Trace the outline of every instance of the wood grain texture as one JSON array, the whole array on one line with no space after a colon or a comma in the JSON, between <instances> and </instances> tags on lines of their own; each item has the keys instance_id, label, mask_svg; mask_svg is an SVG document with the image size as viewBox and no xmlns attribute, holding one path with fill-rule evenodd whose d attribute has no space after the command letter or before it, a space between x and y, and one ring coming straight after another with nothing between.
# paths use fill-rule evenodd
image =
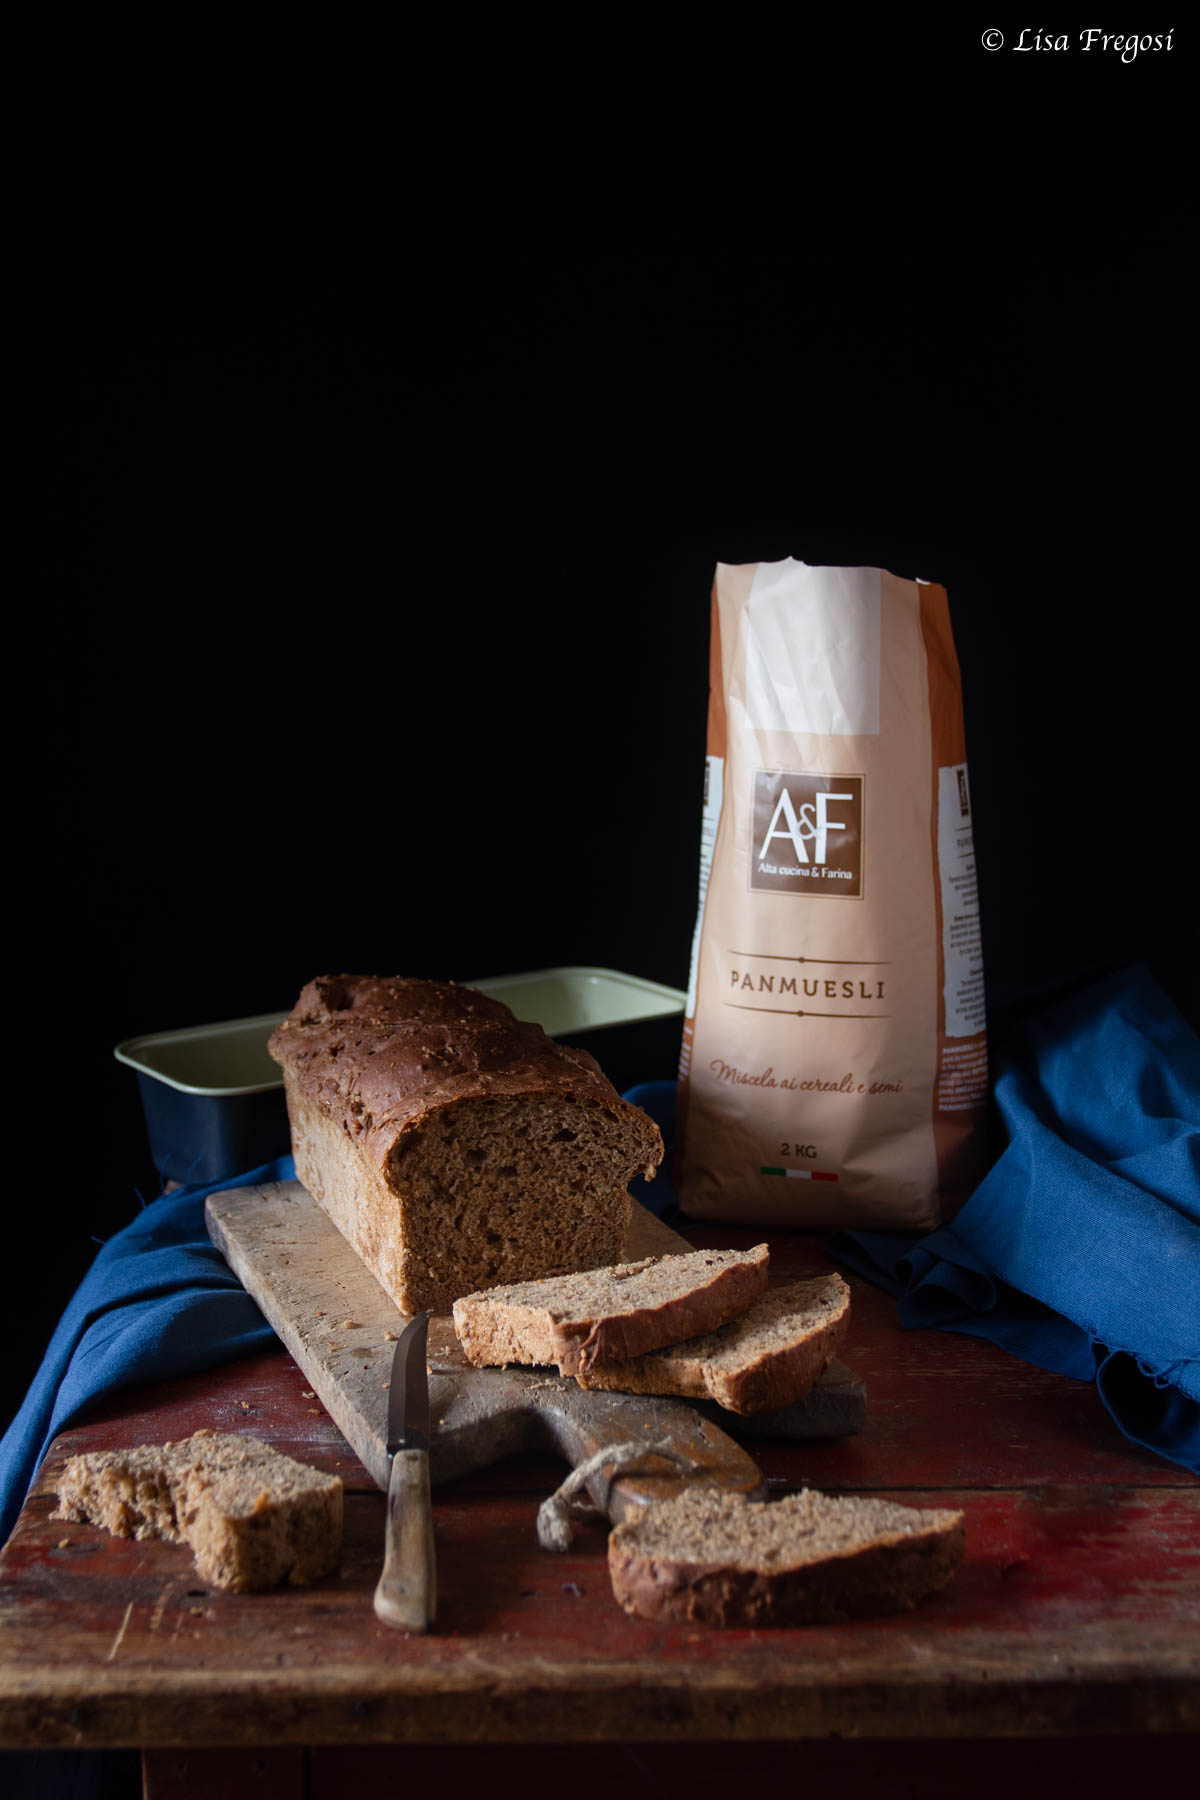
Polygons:
<instances>
[{"instance_id":1,"label":"wood grain texture","mask_svg":"<svg viewBox=\"0 0 1200 1800\"><path fill-rule=\"evenodd\" d=\"M1049 1738L1200 1731L1200 1488L1190 1475L1121 1439L1091 1387L1034 1369L971 1336L901 1330L888 1297L852 1277L853 1314L845 1361L868 1379L872 1403L862 1434L846 1441L754 1441L754 1455L774 1492L810 1483L830 1492L885 1494L912 1506L961 1506L967 1519L967 1556L953 1584L911 1615L803 1630L711 1633L625 1619L610 1595L603 1529L585 1530L564 1556L539 1551L533 1532L538 1504L561 1474L561 1460L528 1451L439 1487L434 1494L439 1564L438 1631L412 1640L381 1626L372 1613L386 1503L284 1350L147 1390L114 1395L56 1442L0 1565L0 1740L11 1745L290 1745L551 1743L830 1738L966 1741L983 1736ZM203 1590L182 1547L122 1540L50 1519L55 1471L72 1452L183 1436L202 1425L250 1432L347 1480L346 1550L340 1574L310 1589L238 1597ZM819 1238L775 1237L772 1262L784 1277L827 1270ZM749 1244L751 1234L691 1232L692 1243Z\"/></svg>"}]
</instances>

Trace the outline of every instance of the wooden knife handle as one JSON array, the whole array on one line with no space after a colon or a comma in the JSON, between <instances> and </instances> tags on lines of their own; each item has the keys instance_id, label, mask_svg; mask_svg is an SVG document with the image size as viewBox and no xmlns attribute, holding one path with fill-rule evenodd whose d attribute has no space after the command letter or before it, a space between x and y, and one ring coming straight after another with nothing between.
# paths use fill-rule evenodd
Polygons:
<instances>
[{"instance_id":1,"label":"wooden knife handle","mask_svg":"<svg viewBox=\"0 0 1200 1800\"><path fill-rule=\"evenodd\" d=\"M410 1632L424 1633L433 1622L436 1611L436 1572L428 1456L423 1450L401 1450L393 1456L388 1489L384 1565L374 1596L374 1612L385 1624Z\"/></svg>"}]
</instances>

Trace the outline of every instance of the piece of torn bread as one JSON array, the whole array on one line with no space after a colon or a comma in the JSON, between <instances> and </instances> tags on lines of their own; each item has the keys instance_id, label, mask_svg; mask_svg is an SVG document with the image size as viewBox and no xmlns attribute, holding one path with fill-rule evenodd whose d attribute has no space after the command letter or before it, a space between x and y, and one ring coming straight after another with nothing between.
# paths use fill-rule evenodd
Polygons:
<instances>
[{"instance_id":1,"label":"piece of torn bread","mask_svg":"<svg viewBox=\"0 0 1200 1800\"><path fill-rule=\"evenodd\" d=\"M328 1573L339 1561L343 1523L342 1480L304 1465L253 1438L200 1430L186 1440L119 1451L91 1453L69 1458L59 1478L57 1518L94 1523L120 1536L186 1541L193 1552L198 1573L211 1586L237 1591L267 1588L285 1581L301 1586Z\"/></svg>"}]
</instances>

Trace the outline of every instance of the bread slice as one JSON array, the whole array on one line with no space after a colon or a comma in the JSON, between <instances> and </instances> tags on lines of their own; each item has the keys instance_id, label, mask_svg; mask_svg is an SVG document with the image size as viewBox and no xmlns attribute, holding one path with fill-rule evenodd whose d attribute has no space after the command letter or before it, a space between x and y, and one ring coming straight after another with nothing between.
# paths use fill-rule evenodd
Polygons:
<instances>
[{"instance_id":1,"label":"bread slice","mask_svg":"<svg viewBox=\"0 0 1200 1800\"><path fill-rule=\"evenodd\" d=\"M691 1486L674 1499L649 1506L641 1517L618 1526L609 1537L609 1569L615 1596L630 1616L719 1627L791 1626L834 1622L868 1614L907 1610L949 1582L965 1549L963 1513L946 1509L916 1510L886 1500L831 1497L806 1489L772 1502L754 1502L707 1487Z\"/></svg>"},{"instance_id":2,"label":"bread slice","mask_svg":"<svg viewBox=\"0 0 1200 1800\"><path fill-rule=\"evenodd\" d=\"M199 1576L212 1586L239 1591L271 1587L285 1580L300 1586L329 1572L339 1560L343 1525L343 1485L338 1477L321 1473L251 1438L202 1430L182 1441L69 1458L58 1481L58 1518L95 1523L120 1536L186 1541L193 1551Z\"/></svg>"},{"instance_id":3,"label":"bread slice","mask_svg":"<svg viewBox=\"0 0 1200 1800\"><path fill-rule=\"evenodd\" d=\"M746 1252L707 1250L653 1257L578 1274L496 1287L458 1299L453 1306L454 1327L469 1361L478 1367L508 1363L557 1364L561 1375L585 1373L597 1365L634 1356L712 1330L742 1313L766 1289L769 1255L766 1243Z\"/></svg>"},{"instance_id":4,"label":"bread slice","mask_svg":"<svg viewBox=\"0 0 1200 1800\"><path fill-rule=\"evenodd\" d=\"M780 1409L804 1398L832 1362L846 1334L850 1312L850 1289L837 1273L795 1282L770 1290L738 1318L712 1332L620 1363L599 1364L575 1377L582 1387L636 1393L706 1398L733 1412L748 1415Z\"/></svg>"}]
</instances>

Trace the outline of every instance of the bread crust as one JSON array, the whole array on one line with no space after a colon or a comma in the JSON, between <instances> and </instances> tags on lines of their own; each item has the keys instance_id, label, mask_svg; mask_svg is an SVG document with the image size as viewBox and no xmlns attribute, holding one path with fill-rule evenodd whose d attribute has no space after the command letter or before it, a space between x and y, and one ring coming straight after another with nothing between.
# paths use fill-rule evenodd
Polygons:
<instances>
[{"instance_id":1,"label":"bread crust","mask_svg":"<svg viewBox=\"0 0 1200 1800\"><path fill-rule=\"evenodd\" d=\"M274 1031L267 1046L273 1059L292 1075L294 1085L336 1121L392 1187L406 1136L437 1111L465 1100L560 1095L597 1102L621 1117L642 1142L642 1171L652 1177L663 1152L660 1132L647 1115L620 1098L594 1059L584 1050L558 1044L537 1025L517 1020L506 1005L470 987L417 979L340 975L317 977L304 987L289 1017Z\"/></svg>"},{"instance_id":2,"label":"bread crust","mask_svg":"<svg viewBox=\"0 0 1200 1800\"><path fill-rule=\"evenodd\" d=\"M829 1297L827 1314L799 1340L748 1355L738 1367L726 1367L713 1355L721 1333L709 1333L692 1344L685 1342L632 1359L595 1365L576 1376L583 1388L706 1399L743 1416L778 1410L804 1398L834 1360L847 1334L850 1315L850 1289L840 1276L833 1274L825 1280L789 1284L789 1291L825 1289ZM754 1317L752 1308L744 1322Z\"/></svg>"}]
</instances>

